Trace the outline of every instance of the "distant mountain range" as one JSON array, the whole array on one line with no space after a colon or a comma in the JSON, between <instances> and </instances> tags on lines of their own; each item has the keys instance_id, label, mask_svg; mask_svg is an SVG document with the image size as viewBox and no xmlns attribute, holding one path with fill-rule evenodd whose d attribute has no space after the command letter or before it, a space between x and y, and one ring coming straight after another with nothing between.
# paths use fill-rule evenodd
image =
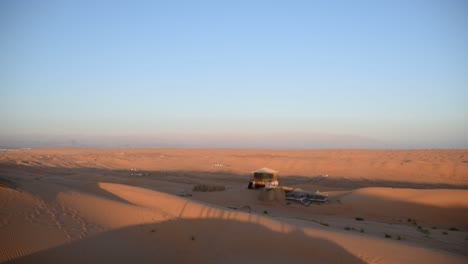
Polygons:
<instances>
[{"instance_id":1,"label":"distant mountain range","mask_svg":"<svg viewBox=\"0 0 468 264\"><path fill-rule=\"evenodd\" d=\"M111 135L108 136L104 135L0 135L0 148L45 148L66 147L89 148L260 148L283 149L370 149L409 148L421 148L421 146L406 146L402 144L380 141L375 139L354 135L334 134L312 133L303 133L301 134L262 134L248 135L220 134L174 134L152 135L127 135L123 136Z\"/></svg>"}]
</instances>

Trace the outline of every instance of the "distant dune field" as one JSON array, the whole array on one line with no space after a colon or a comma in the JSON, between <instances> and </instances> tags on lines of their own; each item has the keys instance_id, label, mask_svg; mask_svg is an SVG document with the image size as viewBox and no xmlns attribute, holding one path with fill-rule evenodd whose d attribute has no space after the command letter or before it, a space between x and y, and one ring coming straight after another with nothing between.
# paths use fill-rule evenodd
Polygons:
<instances>
[{"instance_id":1,"label":"distant dune field","mask_svg":"<svg viewBox=\"0 0 468 264\"><path fill-rule=\"evenodd\" d=\"M0 151L0 263L203 263L468 263L468 150L311 150L307 151L220 149L21 149ZM329 202L307 206L288 201L266 201L257 199L262 191L246 189L252 170L267 167L280 171L280 184L312 191L318 190L329 193ZM194 192L193 187L200 184L222 186L218 192Z\"/></svg>"}]
</instances>

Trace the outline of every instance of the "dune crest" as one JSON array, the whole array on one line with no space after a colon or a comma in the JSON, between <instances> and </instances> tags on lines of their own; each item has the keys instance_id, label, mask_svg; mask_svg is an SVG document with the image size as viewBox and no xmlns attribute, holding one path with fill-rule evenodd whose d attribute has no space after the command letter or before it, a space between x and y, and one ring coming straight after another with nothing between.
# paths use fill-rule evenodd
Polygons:
<instances>
[{"instance_id":1,"label":"dune crest","mask_svg":"<svg viewBox=\"0 0 468 264\"><path fill-rule=\"evenodd\" d=\"M281 164L291 171L302 170L312 172L324 165L331 172L333 160L347 152L295 152L283 159L284 151L268 155L264 151L218 150L212 152L205 150L191 150L186 153L182 150L84 150L58 150L24 150L0 155L0 177L3 184L0 188L0 263L153 263L157 262L202 263L285 263L467 263L467 189L457 189L453 181L429 185L414 180L407 182L402 178L381 175L382 179L373 181L359 178L359 167L351 170L350 178L329 175L309 176L286 175L279 180L285 184L313 191L319 189L329 193L330 203L306 207L297 203L259 200L261 190L247 190L249 175L240 173L245 169L232 166L239 164L256 168L258 164L270 165ZM194 192L193 187L200 184L214 184L222 186L221 191L211 192ZM435 182L441 179L438 171L434 177L427 176L428 182ZM209 165L207 171L200 169L203 162ZM392 188L380 186L395 183L399 186ZM300 164L308 162L315 165L307 168ZM310 154L322 156L317 160L311 159ZM291 162L290 157L299 158L301 162ZM437 188L449 184L452 189ZM407 186L421 187L433 189L415 189ZM220 157L212 158L213 153L220 153ZM382 156L402 154L389 152ZM360 165L356 160L349 165ZM142 170L146 167L154 170Z\"/></svg>"},{"instance_id":2,"label":"dune crest","mask_svg":"<svg viewBox=\"0 0 468 264\"><path fill-rule=\"evenodd\" d=\"M373 187L369 188L364 188L356 190L352 192L352 196L363 198L366 196L370 199L374 200L403 201L423 205L436 206L446 208L461 208L468 209L468 190L448 190L444 189L428 190L422 190L402 188L386 188Z\"/></svg>"}]
</instances>

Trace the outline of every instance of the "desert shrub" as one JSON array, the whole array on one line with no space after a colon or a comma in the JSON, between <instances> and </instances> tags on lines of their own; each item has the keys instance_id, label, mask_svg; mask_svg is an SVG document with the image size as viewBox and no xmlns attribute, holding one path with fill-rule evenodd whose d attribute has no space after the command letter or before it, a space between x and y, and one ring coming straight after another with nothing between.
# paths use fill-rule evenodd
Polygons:
<instances>
[{"instance_id":1,"label":"desert shrub","mask_svg":"<svg viewBox=\"0 0 468 264\"><path fill-rule=\"evenodd\" d=\"M385 233L385 238L391 238L393 237L389 234Z\"/></svg>"},{"instance_id":2,"label":"desert shrub","mask_svg":"<svg viewBox=\"0 0 468 264\"><path fill-rule=\"evenodd\" d=\"M408 222L414 224L412 225L417 225L417 223L416 219L408 218L407 220Z\"/></svg>"},{"instance_id":3,"label":"desert shrub","mask_svg":"<svg viewBox=\"0 0 468 264\"><path fill-rule=\"evenodd\" d=\"M364 221L364 218L360 217L356 217L355 220L358 221Z\"/></svg>"},{"instance_id":4,"label":"desert shrub","mask_svg":"<svg viewBox=\"0 0 468 264\"><path fill-rule=\"evenodd\" d=\"M365 231L362 227L360 230L360 233L364 233Z\"/></svg>"},{"instance_id":5,"label":"desert shrub","mask_svg":"<svg viewBox=\"0 0 468 264\"><path fill-rule=\"evenodd\" d=\"M327 226L328 228L329 224L324 222L323 222L319 222L320 225Z\"/></svg>"},{"instance_id":6,"label":"desert shrub","mask_svg":"<svg viewBox=\"0 0 468 264\"><path fill-rule=\"evenodd\" d=\"M459 229L455 227L450 227L449 230L452 231L459 231Z\"/></svg>"},{"instance_id":7,"label":"desert shrub","mask_svg":"<svg viewBox=\"0 0 468 264\"><path fill-rule=\"evenodd\" d=\"M210 192L223 191L226 189L225 186L219 185L214 185L202 184L198 184L200 185L196 185L193 187L193 191L200 192Z\"/></svg>"},{"instance_id":8,"label":"desert shrub","mask_svg":"<svg viewBox=\"0 0 468 264\"><path fill-rule=\"evenodd\" d=\"M441 233L444 235L448 235L448 232L444 231Z\"/></svg>"},{"instance_id":9,"label":"desert shrub","mask_svg":"<svg viewBox=\"0 0 468 264\"><path fill-rule=\"evenodd\" d=\"M418 226L418 231L427 235L430 234L430 230L429 229L425 229L420 226Z\"/></svg>"},{"instance_id":10,"label":"desert shrub","mask_svg":"<svg viewBox=\"0 0 468 264\"><path fill-rule=\"evenodd\" d=\"M269 211L265 210L264 209L263 214L268 214L268 212Z\"/></svg>"},{"instance_id":11,"label":"desert shrub","mask_svg":"<svg viewBox=\"0 0 468 264\"><path fill-rule=\"evenodd\" d=\"M349 230L354 230L354 228L352 227L347 226L343 228L345 229L343 230L351 231Z\"/></svg>"}]
</instances>

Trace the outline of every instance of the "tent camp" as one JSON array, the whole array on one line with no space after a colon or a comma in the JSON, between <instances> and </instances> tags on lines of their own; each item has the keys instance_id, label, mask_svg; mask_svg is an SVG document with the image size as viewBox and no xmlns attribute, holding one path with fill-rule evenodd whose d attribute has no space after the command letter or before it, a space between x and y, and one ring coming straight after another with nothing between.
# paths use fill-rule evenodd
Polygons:
<instances>
[{"instance_id":1,"label":"tent camp","mask_svg":"<svg viewBox=\"0 0 468 264\"><path fill-rule=\"evenodd\" d=\"M279 172L268 168L262 168L252 172L252 177L249 183L248 189L265 188L274 188L278 186L279 184L278 180L279 176Z\"/></svg>"}]
</instances>

